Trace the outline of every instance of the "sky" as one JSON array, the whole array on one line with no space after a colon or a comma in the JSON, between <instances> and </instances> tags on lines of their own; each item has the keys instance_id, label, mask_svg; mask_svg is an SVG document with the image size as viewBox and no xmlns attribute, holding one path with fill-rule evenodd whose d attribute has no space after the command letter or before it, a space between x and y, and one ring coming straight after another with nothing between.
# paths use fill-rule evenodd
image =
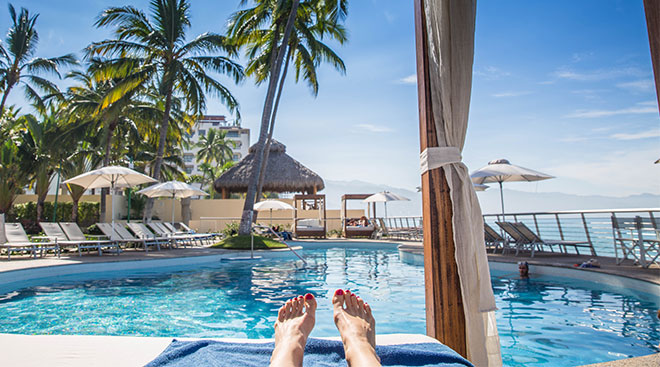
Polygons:
<instances>
[{"instance_id":1,"label":"sky","mask_svg":"<svg viewBox=\"0 0 660 367\"><path fill-rule=\"evenodd\" d=\"M644 193L660 194L660 166L652 163L660 157L660 124L642 1L616 0L495 1L481 0L477 7L473 85L467 138L462 159L471 171L486 165L491 159L506 158L512 163L554 175L556 179L535 183L509 183L506 187L523 191L615 196L619 197ZM286 82L274 136L286 145L289 154L328 180L358 180L411 190L420 185L419 162L419 125L417 99L413 6L411 0L352 0L346 24L350 40L344 45L328 42L346 63L347 71L344 76L327 64L319 68L319 94L315 98L304 83L296 84L292 76ZM13 3L40 14L37 23L40 40L38 56L51 57L82 50L89 43L110 37L110 30L94 28L95 17L107 6L132 5L148 11L148 1L120 1L77 0L57 1L27 0ZM190 38L206 31L224 33L228 17L238 9L239 0L193 0L191 9L192 25ZM219 76L240 102L243 127L251 128L251 142L257 139L265 89L248 79L236 87L229 79ZM207 113L231 115L219 101L211 100ZM8 12L0 7L0 29L7 30L10 23ZM21 93L16 91L8 102L24 107Z\"/></svg>"}]
</instances>

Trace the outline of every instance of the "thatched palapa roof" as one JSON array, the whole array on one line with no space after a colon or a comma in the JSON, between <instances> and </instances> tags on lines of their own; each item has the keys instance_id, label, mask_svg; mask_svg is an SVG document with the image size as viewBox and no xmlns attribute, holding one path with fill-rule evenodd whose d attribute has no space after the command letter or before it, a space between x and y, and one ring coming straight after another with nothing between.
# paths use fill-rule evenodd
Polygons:
<instances>
[{"instance_id":1,"label":"thatched palapa roof","mask_svg":"<svg viewBox=\"0 0 660 367\"><path fill-rule=\"evenodd\" d=\"M287 154L285 145L273 139L271 143L263 188L263 192L300 192L315 193L325 187L323 179L318 175ZM252 172L257 151L257 143L249 148L249 154L242 159L239 163L222 174L214 183L214 187L217 192L222 193L224 189L225 193L240 192L246 192L248 184L249 178Z\"/></svg>"}]
</instances>

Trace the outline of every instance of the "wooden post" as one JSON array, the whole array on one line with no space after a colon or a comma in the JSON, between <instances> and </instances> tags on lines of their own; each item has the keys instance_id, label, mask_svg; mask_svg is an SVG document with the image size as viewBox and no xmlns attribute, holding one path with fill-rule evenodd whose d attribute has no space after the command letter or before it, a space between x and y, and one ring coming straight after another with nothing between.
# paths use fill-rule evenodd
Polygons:
<instances>
[{"instance_id":1,"label":"wooden post","mask_svg":"<svg viewBox=\"0 0 660 367\"><path fill-rule=\"evenodd\" d=\"M644 0L644 4L650 48L652 62L655 80L656 93L656 97L660 106L660 2L656 0Z\"/></svg>"},{"instance_id":2,"label":"wooden post","mask_svg":"<svg viewBox=\"0 0 660 367\"><path fill-rule=\"evenodd\" d=\"M223 188L221 189L222 199L229 199L229 197L230 197L228 192L226 188Z\"/></svg>"},{"instance_id":3,"label":"wooden post","mask_svg":"<svg viewBox=\"0 0 660 367\"><path fill-rule=\"evenodd\" d=\"M426 314L427 334L439 340L463 356L467 358L465 320L461 290L455 257L455 248L453 239L452 212L450 193L443 169L439 168L422 174L423 219L424 234L423 236L426 297ZM423 0L415 0L415 26L417 57L417 73L420 122L420 152L429 147L437 147L438 143L432 110L428 56L427 34Z\"/></svg>"}]
</instances>

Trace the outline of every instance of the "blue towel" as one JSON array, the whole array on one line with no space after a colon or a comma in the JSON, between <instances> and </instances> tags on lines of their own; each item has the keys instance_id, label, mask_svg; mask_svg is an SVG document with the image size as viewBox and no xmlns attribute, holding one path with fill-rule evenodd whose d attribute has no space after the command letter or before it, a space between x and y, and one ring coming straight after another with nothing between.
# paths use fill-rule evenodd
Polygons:
<instances>
[{"instance_id":1,"label":"blue towel","mask_svg":"<svg viewBox=\"0 0 660 367\"><path fill-rule=\"evenodd\" d=\"M207 340L193 341L181 341L174 339L172 343L155 359L149 363L146 367L213 366L247 367L252 366L259 367L268 366L274 343L230 343ZM380 358L383 366L442 366L453 367L472 366L472 364L448 347L438 343L419 343L388 346L377 346L376 351ZM319 339L309 339L305 349L303 366L346 366L342 342Z\"/></svg>"}]
</instances>

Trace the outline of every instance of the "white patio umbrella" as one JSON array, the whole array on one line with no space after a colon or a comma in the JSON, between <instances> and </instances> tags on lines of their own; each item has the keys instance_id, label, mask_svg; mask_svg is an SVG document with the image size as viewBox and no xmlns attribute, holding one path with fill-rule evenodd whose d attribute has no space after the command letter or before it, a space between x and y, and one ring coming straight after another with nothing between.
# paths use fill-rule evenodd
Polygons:
<instances>
[{"instance_id":1,"label":"white patio umbrella","mask_svg":"<svg viewBox=\"0 0 660 367\"><path fill-rule=\"evenodd\" d=\"M384 202L385 216L387 220L387 202L394 201L410 201L410 199L387 191L383 191L372 195L362 201L366 203L377 202Z\"/></svg>"},{"instance_id":2,"label":"white patio umbrella","mask_svg":"<svg viewBox=\"0 0 660 367\"><path fill-rule=\"evenodd\" d=\"M194 196L208 196L208 193L199 189L198 188L180 181L167 181L169 182L160 183L153 185L138 191L137 193L142 194L150 198L159 197L171 197L172 201L172 210L171 223L174 224L174 202L176 198L186 198Z\"/></svg>"},{"instance_id":3,"label":"white patio umbrella","mask_svg":"<svg viewBox=\"0 0 660 367\"><path fill-rule=\"evenodd\" d=\"M512 164L507 159L497 159L489 162L487 166L481 168L473 172L470 176L474 184L482 184L492 182L498 182L500 187L502 214L504 214L504 203L502 185L503 182L523 181L537 181L555 178L553 176L530 169Z\"/></svg>"},{"instance_id":4,"label":"white patio umbrella","mask_svg":"<svg viewBox=\"0 0 660 367\"><path fill-rule=\"evenodd\" d=\"M296 210L293 206L285 202L280 201L276 200L265 200L259 202L254 205L254 210L260 211L265 210L270 210L270 224L272 227L272 210Z\"/></svg>"},{"instance_id":5,"label":"white patio umbrella","mask_svg":"<svg viewBox=\"0 0 660 367\"><path fill-rule=\"evenodd\" d=\"M481 184L477 184L473 183L473 188L474 186L475 191L480 192L482 192L488 189L490 187L487 185Z\"/></svg>"},{"instance_id":6,"label":"white patio umbrella","mask_svg":"<svg viewBox=\"0 0 660 367\"><path fill-rule=\"evenodd\" d=\"M146 183L156 182L158 181L146 175L128 168L119 166L108 166L87 172L64 181L63 184L73 184L78 185L86 189L103 188L109 187L110 189L130 187ZM112 211L112 223L114 228L114 205L111 205Z\"/></svg>"}]
</instances>

